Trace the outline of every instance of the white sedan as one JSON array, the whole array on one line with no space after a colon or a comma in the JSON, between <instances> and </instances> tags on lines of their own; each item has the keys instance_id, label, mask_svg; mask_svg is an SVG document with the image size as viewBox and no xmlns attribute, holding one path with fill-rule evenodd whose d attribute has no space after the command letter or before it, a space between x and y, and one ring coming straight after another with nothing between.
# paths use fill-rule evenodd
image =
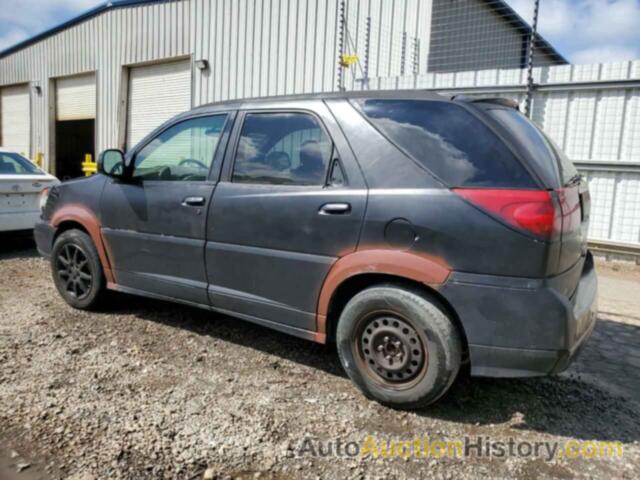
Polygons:
<instances>
[{"instance_id":1,"label":"white sedan","mask_svg":"<svg viewBox=\"0 0 640 480\"><path fill-rule=\"evenodd\" d=\"M0 148L0 231L12 231L33 229L35 222L39 219L42 202L46 201L46 197L50 188L59 183L58 179L41 170L23 156L15 152Z\"/></svg>"}]
</instances>

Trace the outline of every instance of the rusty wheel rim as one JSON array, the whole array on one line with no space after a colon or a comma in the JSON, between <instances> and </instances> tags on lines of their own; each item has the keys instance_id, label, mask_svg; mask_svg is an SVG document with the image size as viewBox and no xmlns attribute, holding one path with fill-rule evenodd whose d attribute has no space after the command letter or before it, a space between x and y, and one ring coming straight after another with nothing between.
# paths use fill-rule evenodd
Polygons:
<instances>
[{"instance_id":1,"label":"rusty wheel rim","mask_svg":"<svg viewBox=\"0 0 640 480\"><path fill-rule=\"evenodd\" d=\"M353 344L357 359L364 371L370 379L384 387L396 390L409 389L421 380L428 366L428 353L425 339L413 325L411 321L393 312L376 312L362 319Z\"/></svg>"}]
</instances>

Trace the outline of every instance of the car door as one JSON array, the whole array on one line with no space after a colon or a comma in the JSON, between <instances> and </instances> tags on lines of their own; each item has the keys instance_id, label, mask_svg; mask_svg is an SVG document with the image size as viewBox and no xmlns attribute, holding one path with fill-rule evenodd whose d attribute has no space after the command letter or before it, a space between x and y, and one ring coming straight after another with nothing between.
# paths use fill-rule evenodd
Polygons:
<instances>
[{"instance_id":1,"label":"car door","mask_svg":"<svg viewBox=\"0 0 640 480\"><path fill-rule=\"evenodd\" d=\"M139 147L128 158L132 169L131 178L125 181L111 179L107 181L101 199L102 229L115 278L119 286L194 303L208 305L204 259L205 232L208 208L215 186L222 158L222 152L230 126L231 114L220 114L188 118L169 125Z\"/></svg>"},{"instance_id":2,"label":"car door","mask_svg":"<svg viewBox=\"0 0 640 480\"><path fill-rule=\"evenodd\" d=\"M220 310L240 314L247 318L307 330L315 330L315 314L319 291L330 267L338 257L356 249L366 204L367 190L355 160L335 121L322 101L302 101L287 109L270 109L250 110L240 113L232 136L234 148L228 149L221 181L215 191L207 228L206 262L209 281L209 295L212 306Z\"/></svg>"}]
</instances>

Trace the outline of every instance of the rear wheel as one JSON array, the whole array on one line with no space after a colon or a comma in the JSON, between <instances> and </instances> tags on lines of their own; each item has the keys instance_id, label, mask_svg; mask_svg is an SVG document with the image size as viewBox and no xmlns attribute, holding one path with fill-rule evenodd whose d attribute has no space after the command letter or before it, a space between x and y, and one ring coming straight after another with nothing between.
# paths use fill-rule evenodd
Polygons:
<instances>
[{"instance_id":1,"label":"rear wheel","mask_svg":"<svg viewBox=\"0 0 640 480\"><path fill-rule=\"evenodd\" d=\"M459 331L436 301L414 291L389 285L368 288L354 296L345 307L340 317L336 333L337 346L341 362L348 375L367 397L392 407L410 409L422 407L434 402L447 391L455 379L460 368L462 348Z\"/></svg>"},{"instance_id":2,"label":"rear wheel","mask_svg":"<svg viewBox=\"0 0 640 480\"><path fill-rule=\"evenodd\" d=\"M64 231L56 240L52 249L51 266L54 282L60 294L68 304L75 308L82 309L90 309L97 304L104 289L105 282L102 268L96 248L88 234L80 230L74 230Z\"/></svg>"}]
</instances>

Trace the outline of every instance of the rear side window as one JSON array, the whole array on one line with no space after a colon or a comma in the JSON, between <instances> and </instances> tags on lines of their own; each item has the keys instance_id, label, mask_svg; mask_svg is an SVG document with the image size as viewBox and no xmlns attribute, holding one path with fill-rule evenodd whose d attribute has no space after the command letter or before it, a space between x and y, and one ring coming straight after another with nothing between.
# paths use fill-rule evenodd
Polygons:
<instances>
[{"instance_id":1,"label":"rear side window","mask_svg":"<svg viewBox=\"0 0 640 480\"><path fill-rule=\"evenodd\" d=\"M499 138L480 120L458 105L446 102L417 100L389 100L367 99L359 103L361 109L367 118L385 135L400 148L451 187L502 187L537 188L535 183L528 172Z\"/></svg>"},{"instance_id":2,"label":"rear side window","mask_svg":"<svg viewBox=\"0 0 640 480\"><path fill-rule=\"evenodd\" d=\"M327 169L332 150L332 142L318 122L313 116L305 113L293 112L289 113L251 113L246 115L237 148L232 181L239 183L306 185L325 185Z\"/></svg>"},{"instance_id":3,"label":"rear side window","mask_svg":"<svg viewBox=\"0 0 640 480\"><path fill-rule=\"evenodd\" d=\"M563 184L570 182L577 175L577 171L575 167L558 146L521 113L512 109L490 109L489 113L495 118L513 135L515 139L529 151L533 160L538 164L539 168L546 171L552 175L552 178L560 178Z\"/></svg>"}]
</instances>

